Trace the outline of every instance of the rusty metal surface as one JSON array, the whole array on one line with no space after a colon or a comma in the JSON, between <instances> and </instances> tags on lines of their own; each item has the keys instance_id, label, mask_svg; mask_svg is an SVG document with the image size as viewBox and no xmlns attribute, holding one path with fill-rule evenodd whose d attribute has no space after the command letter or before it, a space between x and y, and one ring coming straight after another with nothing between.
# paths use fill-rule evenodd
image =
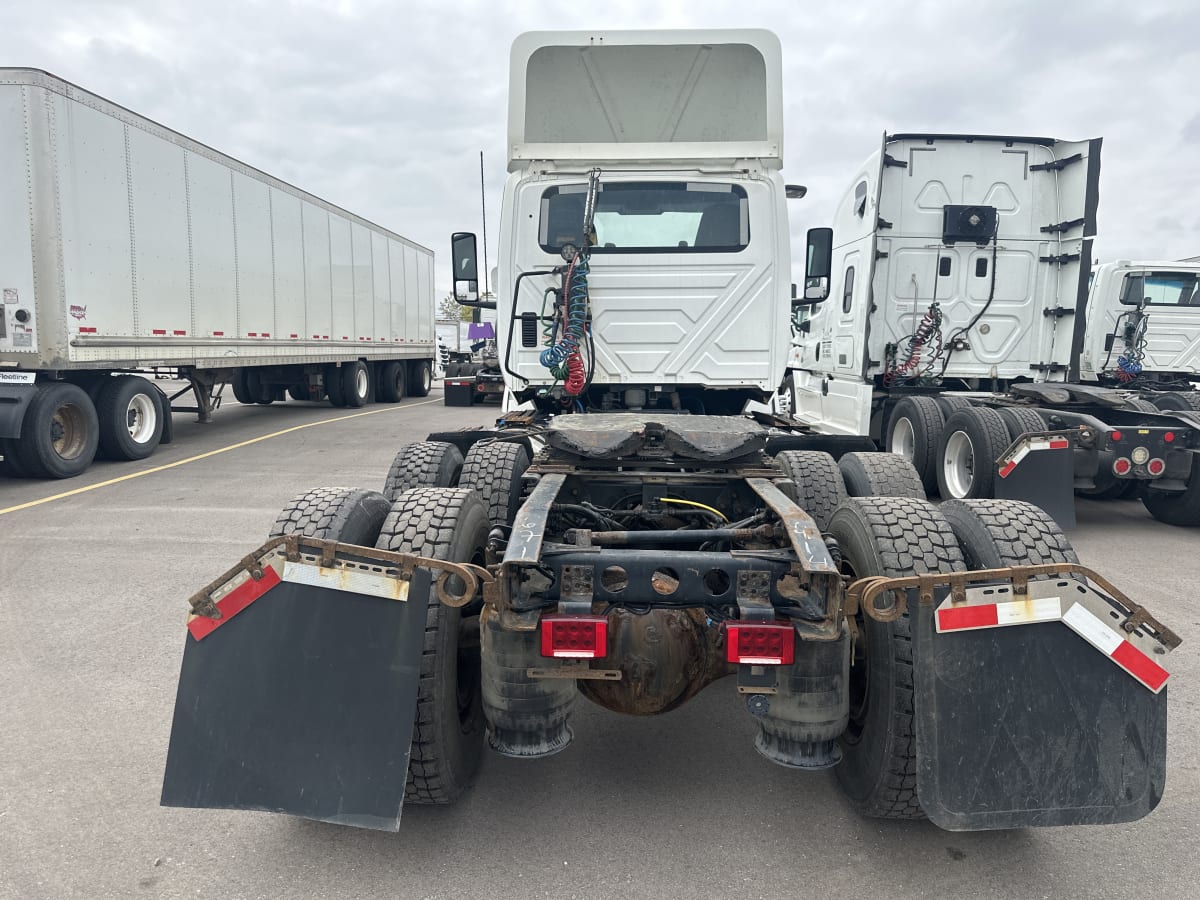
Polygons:
<instances>
[{"instance_id":1,"label":"rusty metal surface","mask_svg":"<svg viewBox=\"0 0 1200 900\"><path fill-rule=\"evenodd\" d=\"M593 531L587 533L589 545L620 547L651 546L678 543L698 543L721 542L747 543L757 541L772 541L776 536L775 528L769 524L754 528L724 529L651 530L637 531ZM580 534L584 529L572 529L575 534Z\"/></svg>"},{"instance_id":2,"label":"rusty metal surface","mask_svg":"<svg viewBox=\"0 0 1200 900\"><path fill-rule=\"evenodd\" d=\"M846 591L846 613L851 619L858 610L879 622L890 622L899 619L907 610L907 591L916 589L920 605L932 607L935 603L934 589L941 587L949 588L951 601L965 602L967 588L998 582L1010 584L1014 595L1027 595L1031 579L1049 576L1082 575L1100 587L1108 596L1128 610L1129 618L1123 627L1130 632L1138 628L1151 630L1164 645L1173 650L1182 642L1176 634L1156 620L1145 608L1135 603L1107 580L1088 567L1073 563L1053 563L951 573L933 573L894 578L879 576L860 579L852 583ZM877 602L888 591L891 595L889 603L880 607Z\"/></svg>"},{"instance_id":3,"label":"rusty metal surface","mask_svg":"<svg viewBox=\"0 0 1200 900\"><path fill-rule=\"evenodd\" d=\"M802 569L807 573L837 574L838 570L821 536L820 531L812 517L797 504L789 498L772 482L764 478L747 478L746 483L783 522L790 542L799 559Z\"/></svg>"},{"instance_id":4,"label":"rusty metal surface","mask_svg":"<svg viewBox=\"0 0 1200 900\"><path fill-rule=\"evenodd\" d=\"M550 509L567 478L562 474L546 474L541 476L534 488L521 506L514 520L503 558L503 564L533 564L539 561Z\"/></svg>"}]
</instances>

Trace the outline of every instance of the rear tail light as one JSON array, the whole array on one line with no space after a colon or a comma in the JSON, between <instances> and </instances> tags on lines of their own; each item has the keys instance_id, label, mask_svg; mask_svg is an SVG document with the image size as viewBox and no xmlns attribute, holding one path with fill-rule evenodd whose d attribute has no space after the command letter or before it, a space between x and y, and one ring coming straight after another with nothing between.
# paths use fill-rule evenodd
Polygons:
<instances>
[{"instance_id":1,"label":"rear tail light","mask_svg":"<svg viewBox=\"0 0 1200 900\"><path fill-rule=\"evenodd\" d=\"M1175 435L1172 431L1168 431L1163 435L1163 440L1168 443L1172 443L1175 439Z\"/></svg>"},{"instance_id":2,"label":"rear tail light","mask_svg":"<svg viewBox=\"0 0 1200 900\"><path fill-rule=\"evenodd\" d=\"M1110 437L1113 442L1118 442L1122 440L1123 436L1122 432L1119 430L1114 430L1110 433Z\"/></svg>"},{"instance_id":3,"label":"rear tail light","mask_svg":"<svg viewBox=\"0 0 1200 900\"><path fill-rule=\"evenodd\" d=\"M556 658L604 658L607 653L607 618L597 616L548 615L541 619L541 656Z\"/></svg>"},{"instance_id":4,"label":"rear tail light","mask_svg":"<svg viewBox=\"0 0 1200 900\"><path fill-rule=\"evenodd\" d=\"M731 621L726 623L727 636L726 659L729 663L760 665L790 665L794 659L795 630L791 624L772 622Z\"/></svg>"},{"instance_id":5,"label":"rear tail light","mask_svg":"<svg viewBox=\"0 0 1200 900\"><path fill-rule=\"evenodd\" d=\"M1151 459L1147 465L1147 469L1150 475L1155 476L1161 475L1165 469L1165 462L1159 458Z\"/></svg>"},{"instance_id":6,"label":"rear tail light","mask_svg":"<svg viewBox=\"0 0 1200 900\"><path fill-rule=\"evenodd\" d=\"M1120 457L1113 464L1113 470L1115 474L1123 476L1129 473L1132 468L1132 463L1130 459L1125 457Z\"/></svg>"}]
</instances>

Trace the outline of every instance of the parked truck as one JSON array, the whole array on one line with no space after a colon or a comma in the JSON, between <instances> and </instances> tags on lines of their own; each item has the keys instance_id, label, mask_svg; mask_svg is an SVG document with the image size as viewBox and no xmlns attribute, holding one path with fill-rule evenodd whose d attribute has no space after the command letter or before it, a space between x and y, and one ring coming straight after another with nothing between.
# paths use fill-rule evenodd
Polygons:
<instances>
[{"instance_id":1,"label":"parked truck","mask_svg":"<svg viewBox=\"0 0 1200 900\"><path fill-rule=\"evenodd\" d=\"M514 41L509 113L510 172L501 209L498 313L500 360L511 402L497 427L435 434L398 450L383 491L327 487L302 493L280 513L269 539L192 597L162 797L171 806L268 810L343 824L397 830L404 802L453 803L473 782L484 749L525 760L564 751L573 742L572 709L580 696L619 714L664 714L715 683L757 724L756 751L797 774L834 769L852 807L867 816L930 819L954 830L1129 821L1153 810L1164 789L1167 657L1179 638L1099 575L1083 567L1053 521L1033 505L980 499L929 504L911 463L884 452L848 452L836 463L815 438L762 411L785 372L791 303L786 186L783 180L781 46L765 30L532 33ZM452 240L455 278L474 282L478 268L473 235L458 232ZM619 761L606 773L620 792Z\"/></svg>"},{"instance_id":2,"label":"parked truck","mask_svg":"<svg viewBox=\"0 0 1200 900\"><path fill-rule=\"evenodd\" d=\"M170 431L171 400L140 372L171 369L189 383L201 421L209 421L227 382L243 404L328 397L335 406L360 406L375 398L393 403L407 393L422 397L430 390L434 352L432 251L52 75L33 69L0 69L0 317L0 450L11 473L58 478L74 476L88 468L98 449L113 459L147 458Z\"/></svg>"},{"instance_id":3,"label":"parked truck","mask_svg":"<svg viewBox=\"0 0 1200 900\"><path fill-rule=\"evenodd\" d=\"M784 389L796 420L821 433L868 436L879 446L912 461L929 492L950 499L987 498L1003 487L1007 468L1035 447L1071 457L1068 463L1032 486L1045 505L1071 509L1072 490L1102 496L1136 487L1153 516L1176 525L1200 525L1200 419L1190 387L1161 393L1158 405L1144 401L1126 376L1147 334L1140 324L1129 331L1138 350L1109 350L1125 333L1115 318L1112 289L1131 268L1101 267L1089 302L1090 255L1098 198L1100 140L1072 143L1046 138L974 135L886 134L879 150L860 168L835 212L833 228L810 230L804 299L812 308L808 319L797 323ZM1187 359L1191 315L1185 305L1171 314L1183 327L1168 327L1168 315L1161 316L1164 371ZM1147 322L1141 298L1120 320ZM1017 444L1022 435L1050 433L1055 439Z\"/></svg>"}]
</instances>

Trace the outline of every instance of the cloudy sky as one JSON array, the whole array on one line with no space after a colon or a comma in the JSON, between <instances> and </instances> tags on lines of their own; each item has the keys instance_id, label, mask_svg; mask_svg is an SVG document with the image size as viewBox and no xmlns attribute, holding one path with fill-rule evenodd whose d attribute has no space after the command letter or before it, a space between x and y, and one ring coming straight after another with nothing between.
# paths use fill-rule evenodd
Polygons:
<instances>
[{"instance_id":1,"label":"cloudy sky","mask_svg":"<svg viewBox=\"0 0 1200 900\"><path fill-rule=\"evenodd\" d=\"M989 2L742 2L613 0L600 4L513 2L374 2L370 0L192 0L55 0L38 4L0 0L0 65L41 67L437 250L439 291L449 291L448 240L451 230L479 230L479 150L486 155L489 244L494 248L504 158L508 51L513 36L525 30L690 27L767 27L779 34L784 50L785 178L809 186L808 198L791 203L795 247L804 228L825 223L854 168L875 149L884 130L1044 135L1072 139L1104 137L1098 258L1200 256L1200 4L1193 0L993 0Z\"/></svg>"}]
</instances>

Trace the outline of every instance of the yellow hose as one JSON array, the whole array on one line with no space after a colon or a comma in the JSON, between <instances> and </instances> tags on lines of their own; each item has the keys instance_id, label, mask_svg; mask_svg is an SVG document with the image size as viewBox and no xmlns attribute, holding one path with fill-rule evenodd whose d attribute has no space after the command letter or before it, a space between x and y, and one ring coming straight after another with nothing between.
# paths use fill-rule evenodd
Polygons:
<instances>
[{"instance_id":1,"label":"yellow hose","mask_svg":"<svg viewBox=\"0 0 1200 900\"><path fill-rule=\"evenodd\" d=\"M665 503L683 505L702 509L710 512L720 517L722 521L728 523L729 521L728 517L718 510L705 504L684 499L661 497L660 502Z\"/></svg>"}]
</instances>

